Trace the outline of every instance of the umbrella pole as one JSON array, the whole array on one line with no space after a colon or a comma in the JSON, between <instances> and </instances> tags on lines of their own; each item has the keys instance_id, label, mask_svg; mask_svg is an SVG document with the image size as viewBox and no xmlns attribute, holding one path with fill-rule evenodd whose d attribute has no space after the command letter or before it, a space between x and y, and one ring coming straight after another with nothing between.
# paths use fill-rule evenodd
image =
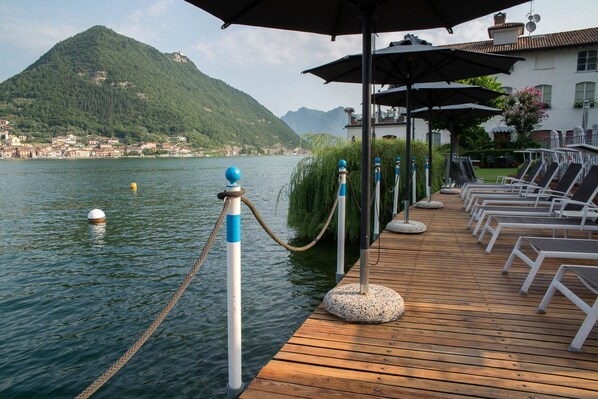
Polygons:
<instances>
[{"instance_id":1,"label":"umbrella pole","mask_svg":"<svg viewBox=\"0 0 598 399\"><path fill-rule=\"evenodd\" d=\"M453 121L451 120L449 124L450 142L449 161L448 176L449 178L447 184L448 186L449 184L449 188L452 188L452 167L453 153L453 149L455 137L453 130L454 130Z\"/></svg>"},{"instance_id":2,"label":"umbrella pole","mask_svg":"<svg viewBox=\"0 0 598 399\"><path fill-rule=\"evenodd\" d=\"M365 9L363 12L363 18L362 23L363 33L362 38L363 42L362 61L362 151L361 170L362 174L361 185L360 250L360 294L367 294L369 290L370 228L370 193L371 167L370 163L371 153L370 142L371 120L370 116L371 110L371 103L370 88L372 77L371 69L372 65L371 43L372 25L372 14L371 10Z\"/></svg>"},{"instance_id":3,"label":"umbrella pole","mask_svg":"<svg viewBox=\"0 0 598 399\"><path fill-rule=\"evenodd\" d=\"M411 159L411 93L412 85L407 83L406 88L406 158L409 162ZM410 168L405 168L405 185L404 208L404 222L409 224L409 214L410 196L411 176L411 172ZM410 62L409 64L409 70L410 68Z\"/></svg>"},{"instance_id":4,"label":"umbrella pole","mask_svg":"<svg viewBox=\"0 0 598 399\"><path fill-rule=\"evenodd\" d=\"M428 168L428 177L429 175L428 184L428 201L431 202L432 188L432 166L433 162L432 155L432 147L433 143L432 136L432 107L428 107L428 125L429 129L428 138L428 157L429 161Z\"/></svg>"}]
</instances>

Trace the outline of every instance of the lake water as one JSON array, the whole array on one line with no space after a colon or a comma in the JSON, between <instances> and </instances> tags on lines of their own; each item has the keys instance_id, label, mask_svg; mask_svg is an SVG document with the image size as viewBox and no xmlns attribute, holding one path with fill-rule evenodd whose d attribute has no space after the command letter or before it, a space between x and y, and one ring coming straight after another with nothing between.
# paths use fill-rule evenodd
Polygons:
<instances>
[{"instance_id":1,"label":"lake water","mask_svg":"<svg viewBox=\"0 0 598 399\"><path fill-rule=\"evenodd\" d=\"M287 199L277 200L278 191L287 183L299 157L228 158L0 161L0 398L73 398L127 350L164 306L197 259L223 205L215 196L226 187L225 169L235 164L243 171L240 183L270 226L287 242L294 234L286 225ZM99 398L161 398L168 397L223 398L227 381L226 294L226 241L223 227L210 254L184 296L149 341L116 376L93 396ZM249 382L315 308L335 282L335 244L320 244L306 253L290 254L278 246L263 231L244 206L242 227L243 380ZM85 218L92 208L101 208L108 216L105 225L90 225ZM130 182L137 182L138 191L131 191Z\"/></svg>"}]
</instances>

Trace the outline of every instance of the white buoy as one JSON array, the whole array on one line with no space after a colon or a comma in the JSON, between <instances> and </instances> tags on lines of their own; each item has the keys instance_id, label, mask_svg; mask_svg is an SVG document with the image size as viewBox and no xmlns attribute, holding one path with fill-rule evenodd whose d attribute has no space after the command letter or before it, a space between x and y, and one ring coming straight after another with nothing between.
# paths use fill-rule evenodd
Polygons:
<instances>
[{"instance_id":1,"label":"white buoy","mask_svg":"<svg viewBox=\"0 0 598 399\"><path fill-rule=\"evenodd\" d=\"M102 210L98 209L94 209L89 212L87 217L89 222L92 223L104 223L105 221L105 214Z\"/></svg>"}]
</instances>

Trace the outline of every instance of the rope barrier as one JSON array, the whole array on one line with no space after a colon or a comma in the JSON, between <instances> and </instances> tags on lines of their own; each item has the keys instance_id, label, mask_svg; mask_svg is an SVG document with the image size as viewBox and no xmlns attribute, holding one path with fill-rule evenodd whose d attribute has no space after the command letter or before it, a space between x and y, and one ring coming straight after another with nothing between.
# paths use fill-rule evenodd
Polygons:
<instances>
[{"instance_id":1,"label":"rope barrier","mask_svg":"<svg viewBox=\"0 0 598 399\"><path fill-rule=\"evenodd\" d=\"M352 199L353 199L355 205L359 211L360 213L361 211L361 209L359 201L357 201L356 195L353 189L353 186L350 180L349 175L348 173L347 175L347 182L349 183L348 185L350 189Z\"/></svg>"},{"instance_id":2,"label":"rope barrier","mask_svg":"<svg viewBox=\"0 0 598 399\"><path fill-rule=\"evenodd\" d=\"M236 197L238 192L226 192L223 198L225 201L221 212L203 249L199 258L185 278L168 303L136 342L108 369L82 392L75 399L87 399L100 388L124 366L150 337L165 319L181 297L202 265L208 253L211 248L219 230L222 225L229 207L230 207L230 201L226 200L226 197Z\"/></svg>"},{"instance_id":3,"label":"rope barrier","mask_svg":"<svg viewBox=\"0 0 598 399\"><path fill-rule=\"evenodd\" d=\"M335 201L323 227L316 237L307 245L300 247L292 246L283 242L267 225L251 201L244 197L245 190L233 191L225 191L217 194L218 199L224 200L223 208L201 253L199 258L194 265L167 304L141 336L127 351L90 385L75 398L77 399L86 399L90 397L120 370L136 353L147 341L161 324L180 299L186 290L204 262L223 223L228 210L231 204L228 198L240 198L249 208L258 222L274 241L289 251L298 252L305 251L313 247L321 238L328 227L332 219L337 206L341 187L339 185L335 197ZM346 171L341 173L348 175Z\"/></svg>"},{"instance_id":4,"label":"rope barrier","mask_svg":"<svg viewBox=\"0 0 598 399\"><path fill-rule=\"evenodd\" d=\"M246 204L253 214L256 219L262 227L274 241L289 251L296 252L303 252L313 247L321 238L328 227L331 221L338 203L338 198L340 190L340 184L335 195L335 201L323 227L317 236L307 245L300 247L292 246L283 242L267 225L251 201L245 197L241 197L241 201Z\"/></svg>"}]
</instances>

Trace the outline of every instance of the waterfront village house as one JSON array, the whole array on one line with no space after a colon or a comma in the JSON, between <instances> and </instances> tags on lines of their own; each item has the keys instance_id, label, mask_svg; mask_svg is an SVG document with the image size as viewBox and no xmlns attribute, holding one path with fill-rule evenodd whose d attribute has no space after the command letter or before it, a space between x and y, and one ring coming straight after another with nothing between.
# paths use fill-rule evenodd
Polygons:
<instances>
[{"instance_id":1,"label":"waterfront village house","mask_svg":"<svg viewBox=\"0 0 598 399\"><path fill-rule=\"evenodd\" d=\"M495 76L503 85L503 89L508 93L528 87L534 87L542 93L542 101L548 105L547 114L535 136L538 141L549 140L550 131L555 130L570 139L576 126L581 126L584 100L589 100L587 135L591 136L591 129L598 138L598 106L596 106L596 87L598 79L597 63L598 41L598 27L571 31L539 35L524 35L524 23L506 23L506 13L499 13L494 16L494 25L488 28L489 40L448 45L446 47L466 50L520 56L527 60L515 63L510 75L500 74ZM376 137L405 137L405 123L395 117L392 121L375 124ZM501 123L501 117L497 116L483 125L486 130L493 139L499 139L498 135L510 135L510 129ZM347 126L347 139L361 138L361 122L355 119L351 108L345 110L349 115L349 122ZM428 128L423 120L415 119L414 128L415 139L426 140ZM434 133L434 143L446 143L450 141L447 132Z\"/></svg>"},{"instance_id":2,"label":"waterfront village house","mask_svg":"<svg viewBox=\"0 0 598 399\"><path fill-rule=\"evenodd\" d=\"M72 145L76 145L78 137L74 135L70 134L66 136L57 136L52 138L52 145L58 145L63 144Z\"/></svg>"},{"instance_id":3,"label":"waterfront village house","mask_svg":"<svg viewBox=\"0 0 598 399\"><path fill-rule=\"evenodd\" d=\"M510 75L501 74L496 76L503 85L503 89L508 93L528 87L533 87L541 93L541 99L547 106L548 118L544 119L535 136L536 140L546 142L550 140L550 131L554 130L571 138L574 128L582 125L582 117L584 100L588 100L588 108L587 136L591 137L591 130L598 130L598 109L596 105L596 86L598 82L597 60L598 44L598 27L540 35L524 35L524 23L506 23L506 13L499 13L494 16L494 25L487 29L491 40L451 45L447 47L472 51L489 52L500 54L520 56L527 60L515 63ZM509 132L501 124L500 117L496 117L484 125L492 138L494 132Z\"/></svg>"}]
</instances>

